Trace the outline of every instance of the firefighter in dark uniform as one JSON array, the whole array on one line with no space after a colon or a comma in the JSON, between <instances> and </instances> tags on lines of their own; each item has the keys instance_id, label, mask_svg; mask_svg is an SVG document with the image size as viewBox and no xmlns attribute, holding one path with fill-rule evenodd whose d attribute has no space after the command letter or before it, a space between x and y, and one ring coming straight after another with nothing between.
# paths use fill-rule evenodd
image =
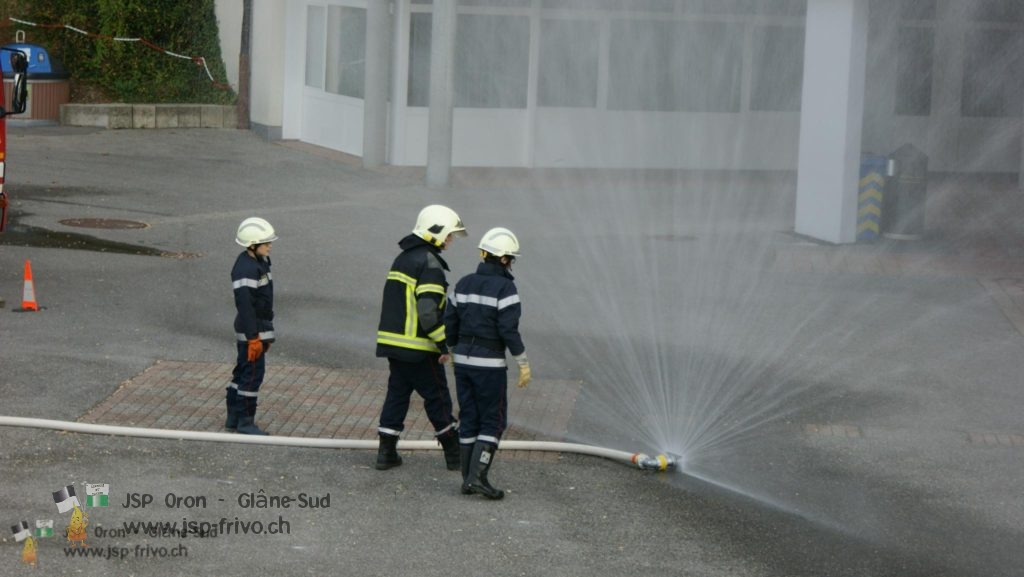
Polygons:
<instances>
[{"instance_id":1,"label":"firefighter in dark uniform","mask_svg":"<svg viewBox=\"0 0 1024 577\"><path fill-rule=\"evenodd\" d=\"M430 205L421 210L412 233L398 243L402 251L393 262L384 288L381 315L378 329L376 355L388 358L390 374L386 396L379 420L379 446L376 469L385 470L403 464L396 449L414 390L422 397L427 415L435 430L435 435L443 450L447 468L454 471L460 468L457 427L444 366L449 357L445 341L444 313L448 286L445 273L450 268L440 255L456 236L466 236L466 231L458 215L452 209L439 205Z\"/></svg>"},{"instance_id":2,"label":"firefighter in dark uniform","mask_svg":"<svg viewBox=\"0 0 1024 577\"><path fill-rule=\"evenodd\" d=\"M501 499L505 492L490 485L488 474L501 438L507 426L507 367L505 354L506 348L519 366L518 387L526 387L531 379L531 370L519 330L521 304L510 268L519 253L519 242L512 232L504 228L494 228L485 233L479 245L483 261L474 273L461 278L454 288L445 317L448 345L454 354L454 369L460 412L460 463L463 477L462 494L481 494L490 499Z\"/></svg>"},{"instance_id":3,"label":"firefighter in dark uniform","mask_svg":"<svg viewBox=\"0 0 1024 577\"><path fill-rule=\"evenodd\" d=\"M253 217L245 220L239 225L235 241L245 249L237 258L231 272L236 314L234 322L237 345L237 359L230 386L226 390L227 418L224 427L242 434L261 435L269 434L255 424L259 390L264 378L266 353L275 339L273 323L273 285L269 255L272 242L278 239L272 226L263 218Z\"/></svg>"}]
</instances>

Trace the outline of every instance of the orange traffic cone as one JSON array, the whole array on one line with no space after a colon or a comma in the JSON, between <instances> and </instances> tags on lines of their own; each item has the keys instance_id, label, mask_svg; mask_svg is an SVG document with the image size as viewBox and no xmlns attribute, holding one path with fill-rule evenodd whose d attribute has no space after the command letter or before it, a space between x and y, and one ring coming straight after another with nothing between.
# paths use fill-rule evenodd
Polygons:
<instances>
[{"instance_id":1,"label":"orange traffic cone","mask_svg":"<svg viewBox=\"0 0 1024 577\"><path fill-rule=\"evenodd\" d=\"M24 269L24 281L22 307L21 311L38 311L39 307L36 301L35 293L30 261L26 259Z\"/></svg>"}]
</instances>

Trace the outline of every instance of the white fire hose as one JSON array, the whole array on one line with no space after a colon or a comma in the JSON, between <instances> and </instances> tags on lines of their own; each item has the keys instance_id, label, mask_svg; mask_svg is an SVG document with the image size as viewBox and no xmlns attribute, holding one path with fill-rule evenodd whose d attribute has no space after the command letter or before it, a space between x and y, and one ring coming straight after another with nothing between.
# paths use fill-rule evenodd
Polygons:
<instances>
[{"instance_id":1,"label":"white fire hose","mask_svg":"<svg viewBox=\"0 0 1024 577\"><path fill-rule=\"evenodd\" d=\"M20 417L0 416L0 426L35 428L90 434L163 439L236 443L315 448L350 449L360 450L377 449L378 440L330 439L322 438L246 435L241 434L118 426ZM556 452L572 453L606 458L623 464L635 466L642 470L663 471L674 469L677 463L675 458L665 455L648 456L642 453L634 453L582 444L558 442L505 440L499 445L505 450ZM398 448L406 450L436 450L440 448L435 440L404 441L399 441Z\"/></svg>"}]
</instances>

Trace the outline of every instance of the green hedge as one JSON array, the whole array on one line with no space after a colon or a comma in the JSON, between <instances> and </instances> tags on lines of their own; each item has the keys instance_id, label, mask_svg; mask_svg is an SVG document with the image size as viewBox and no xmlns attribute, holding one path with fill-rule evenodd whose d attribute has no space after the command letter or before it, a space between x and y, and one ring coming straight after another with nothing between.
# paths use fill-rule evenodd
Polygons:
<instances>
[{"instance_id":1,"label":"green hedge","mask_svg":"<svg viewBox=\"0 0 1024 577\"><path fill-rule=\"evenodd\" d=\"M209 80L203 67L187 59L172 57L152 49L139 42L118 42L82 35L66 29L44 29L11 23L3 30L4 42L13 41L15 30L25 29L27 41L45 46L72 76L73 85L89 88L90 99L137 103L200 103L231 104L236 97L232 90L220 88ZM20 0L6 3L7 15L42 24L67 24L89 32L116 37L145 38L157 46L179 54L204 57L215 81L226 82L213 0Z\"/></svg>"}]
</instances>

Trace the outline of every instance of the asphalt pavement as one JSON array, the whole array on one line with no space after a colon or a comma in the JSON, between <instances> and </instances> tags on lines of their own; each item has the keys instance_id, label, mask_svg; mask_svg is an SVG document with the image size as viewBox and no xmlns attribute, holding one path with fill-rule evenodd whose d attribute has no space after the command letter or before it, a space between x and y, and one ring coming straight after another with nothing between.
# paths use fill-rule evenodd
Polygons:
<instances>
[{"instance_id":1,"label":"asphalt pavement","mask_svg":"<svg viewBox=\"0 0 1024 577\"><path fill-rule=\"evenodd\" d=\"M124 575L472 575L915 576L1011 576L1021 574L1024 509L1018 482L1024 475L1024 392L1020 380L1024 335L1024 261L1018 243L1024 220L1015 200L941 216L933 234L914 243L826 246L792 234L793 175L616 171L455 170L451 189L427 189L420 168L361 169L357 160L296 143L270 143L244 131L207 129L114 131L55 127L9 128L5 186L11 198L9 229L0 239L0 394L3 415L78 421L125 389L161 411L161 394L140 388L145 372L162 361L217 368L233 361L233 310L228 274L239 249L232 241L238 222L253 214L271 220L280 237L272 252L279 340L269 354L267 392L272 394L275 366L283 376L311 367L335 374L385 370L372 345L386 268L422 205L441 202L458 210L471 234L446 253L452 282L475 268L477 238L490 226L509 226L522 239L525 252L514 268L524 301L523 332L538 387L580 383L566 431L534 429L536 435L635 451L681 453L681 471L652 474L599 458L565 454L543 459L498 454L491 480L509 492L500 503L464 496L437 452L408 452L403 467L376 472L372 452L145 439L0 426L0 517L8 522L54 520L54 536L37 539L38 574ZM109 506L88 508L88 547L69 548L52 493L70 484L84 497L86 484L109 484ZM22 545L4 531L0 551L0 574L32 573L21 561ZM30 260L40 312L19 312L25 260ZM944 210L961 188L937 185ZM139 523L178 524L174 531L152 531ZM216 399L226 382L207 387ZM371 423L356 437L373 438Z\"/></svg>"}]
</instances>

